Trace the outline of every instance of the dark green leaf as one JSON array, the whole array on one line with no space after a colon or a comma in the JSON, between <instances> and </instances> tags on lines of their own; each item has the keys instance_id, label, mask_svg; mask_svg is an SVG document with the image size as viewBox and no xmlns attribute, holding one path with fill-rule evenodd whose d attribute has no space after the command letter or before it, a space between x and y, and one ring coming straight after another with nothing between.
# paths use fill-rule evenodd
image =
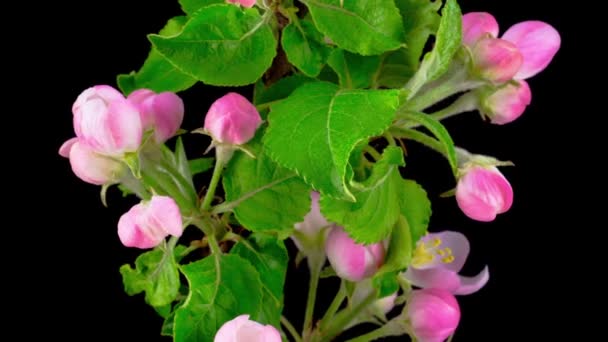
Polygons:
<instances>
[{"instance_id":1,"label":"dark green leaf","mask_svg":"<svg viewBox=\"0 0 608 342\"><path fill-rule=\"evenodd\" d=\"M182 307L176 310L174 324L174 342L198 342L212 341L218 329L226 322L242 314L249 314L253 320L258 319L257 314L262 303L262 284L258 273L249 262L237 255L213 255L201 260L182 266L182 272L188 281L190 292Z\"/></svg>"},{"instance_id":2,"label":"dark green leaf","mask_svg":"<svg viewBox=\"0 0 608 342\"><path fill-rule=\"evenodd\" d=\"M195 13L185 26L180 34L170 37L164 37L157 35L150 35L149 39L159 52L180 70L208 84L230 86L245 85L253 83L269 68L276 53L276 40L270 26L264 17L261 17L256 9L243 9L231 4L219 4L205 7Z\"/></svg>"},{"instance_id":3,"label":"dark green leaf","mask_svg":"<svg viewBox=\"0 0 608 342\"><path fill-rule=\"evenodd\" d=\"M192 15L197 11L202 8L210 5L217 4L225 3L225 0L179 0L180 5L185 14Z\"/></svg>"},{"instance_id":4,"label":"dark green leaf","mask_svg":"<svg viewBox=\"0 0 608 342\"><path fill-rule=\"evenodd\" d=\"M332 50L323 41L323 35L319 33L312 22L308 20L299 20L301 21L291 23L285 27L282 33L281 43L283 48L290 63L292 64L308 76L315 77L319 74L325 63L327 58Z\"/></svg>"},{"instance_id":5,"label":"dark green leaf","mask_svg":"<svg viewBox=\"0 0 608 342\"><path fill-rule=\"evenodd\" d=\"M272 106L269 116L269 128L264 138L266 152L281 165L296 172L315 189L329 196L353 201L355 198L347 187L347 169L350 155L354 147L361 141L384 132L393 120L398 102L398 91L384 90L341 90L334 84L322 82L303 84L290 97Z\"/></svg>"},{"instance_id":6,"label":"dark green leaf","mask_svg":"<svg viewBox=\"0 0 608 342\"><path fill-rule=\"evenodd\" d=\"M363 56L355 54L339 49L335 49L330 56L328 60L328 65L335 71L339 78L341 87L350 89L367 88L372 85L372 80L380 64L380 56Z\"/></svg>"},{"instance_id":7,"label":"dark green leaf","mask_svg":"<svg viewBox=\"0 0 608 342\"><path fill-rule=\"evenodd\" d=\"M234 210L235 216L244 227L253 231L271 231L287 233L292 230L294 224L301 221L310 208L310 188L298 177L291 171L276 164L267 154L267 149L261 144L262 129L260 129L256 137L248 143L248 148L255 155L255 159L242 152L236 152L226 169L223 179L223 185L225 190L227 202L235 201L256 190L261 190L238 204Z\"/></svg>"},{"instance_id":8,"label":"dark green leaf","mask_svg":"<svg viewBox=\"0 0 608 342\"><path fill-rule=\"evenodd\" d=\"M346 50L364 55L377 55L390 50L394 50L403 45L404 35L403 27L401 18L393 0L359 0L355 1L327 0L307 0L303 2L308 6L318 30L328 36L336 45Z\"/></svg>"},{"instance_id":9,"label":"dark green leaf","mask_svg":"<svg viewBox=\"0 0 608 342\"><path fill-rule=\"evenodd\" d=\"M176 92L184 90L189 88L196 83L196 79L190 76L185 74L177 69L152 47L149 55L139 71L128 74L122 74L117 77L117 83L122 92L126 95L137 89L144 88L150 89L157 92L169 91ZM169 20L165 27L160 31L159 35L167 37L177 34L181 31L187 20L186 16L179 16Z\"/></svg>"},{"instance_id":10,"label":"dark green leaf","mask_svg":"<svg viewBox=\"0 0 608 342\"><path fill-rule=\"evenodd\" d=\"M263 301L259 321L260 323L269 324L279 327L281 314L283 306L283 301L284 285L289 258L283 242L274 237L268 235L256 233L236 244L231 251L232 254L236 254L249 261L259 273L263 286Z\"/></svg>"}]
</instances>

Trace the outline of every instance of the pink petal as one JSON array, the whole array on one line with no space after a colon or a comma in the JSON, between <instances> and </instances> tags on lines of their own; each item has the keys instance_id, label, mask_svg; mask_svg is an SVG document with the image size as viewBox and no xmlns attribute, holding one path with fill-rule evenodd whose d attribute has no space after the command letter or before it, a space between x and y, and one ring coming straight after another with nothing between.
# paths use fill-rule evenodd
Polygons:
<instances>
[{"instance_id":1,"label":"pink petal","mask_svg":"<svg viewBox=\"0 0 608 342\"><path fill-rule=\"evenodd\" d=\"M70 149L69 159L72 170L77 177L88 183L99 185L118 182L121 176L124 171L124 167L121 163L106 157L97 154L85 145L78 141L73 143Z\"/></svg>"},{"instance_id":2,"label":"pink petal","mask_svg":"<svg viewBox=\"0 0 608 342\"><path fill-rule=\"evenodd\" d=\"M261 118L255 106L249 100L237 93L228 93L213 103L210 108L205 118L204 127L217 142L237 145L241 145L253 138L257 129L261 123Z\"/></svg>"},{"instance_id":3,"label":"pink petal","mask_svg":"<svg viewBox=\"0 0 608 342\"><path fill-rule=\"evenodd\" d=\"M512 79L520 69L523 62L523 56L514 44L506 40L493 38L485 38L478 41L474 46L472 50L473 60L475 70L482 78L495 83L503 83Z\"/></svg>"},{"instance_id":4,"label":"pink petal","mask_svg":"<svg viewBox=\"0 0 608 342\"><path fill-rule=\"evenodd\" d=\"M126 152L136 152L140 145L142 140L143 129L139 112L135 106L126 100L113 101L108 107L107 130L105 138L112 141L112 143L108 142L108 146L112 146L112 150L106 151L110 154L123 154Z\"/></svg>"},{"instance_id":5,"label":"pink petal","mask_svg":"<svg viewBox=\"0 0 608 342\"><path fill-rule=\"evenodd\" d=\"M523 56L523 63L519 71L515 77L517 79L526 79L532 77L546 68L553 58L559 49L561 44L561 38L558 31L550 25L541 21L526 21L514 25L506 31L502 38L515 44Z\"/></svg>"},{"instance_id":6,"label":"pink petal","mask_svg":"<svg viewBox=\"0 0 608 342\"><path fill-rule=\"evenodd\" d=\"M214 340L214 342L233 342L237 341L237 333L241 327L249 321L249 315L244 315L238 316L232 320L225 322L216 333Z\"/></svg>"},{"instance_id":7,"label":"pink petal","mask_svg":"<svg viewBox=\"0 0 608 342\"><path fill-rule=\"evenodd\" d=\"M182 218L179 208L175 201L171 197L165 196L153 196L148 204L147 211L148 216L154 219L150 221L163 232L163 239L167 234L180 237L183 231Z\"/></svg>"},{"instance_id":8,"label":"pink petal","mask_svg":"<svg viewBox=\"0 0 608 342\"><path fill-rule=\"evenodd\" d=\"M174 136L180 127L184 117L184 105L182 99L174 93L168 92L164 92L157 95L154 100L155 126L155 134L157 142L163 142Z\"/></svg>"},{"instance_id":9,"label":"pink petal","mask_svg":"<svg viewBox=\"0 0 608 342\"><path fill-rule=\"evenodd\" d=\"M127 247L134 247L144 249L152 248L158 245L159 241L154 240L144 234L138 224L139 217L145 214L145 209L142 204L137 204L131 208L128 212L122 215L118 223L118 232L119 238L123 245Z\"/></svg>"},{"instance_id":10,"label":"pink petal","mask_svg":"<svg viewBox=\"0 0 608 342\"><path fill-rule=\"evenodd\" d=\"M244 7L250 8L254 6L256 2L256 0L227 0L227 2L235 4L239 4L243 6Z\"/></svg>"},{"instance_id":11,"label":"pink petal","mask_svg":"<svg viewBox=\"0 0 608 342\"><path fill-rule=\"evenodd\" d=\"M444 232L429 234L427 238L439 238L441 241L440 249L450 248L454 257L453 261L449 263L442 262L436 266L442 268L458 273L460 271L465 263L470 251L470 245L468 240L464 234L454 231L442 231Z\"/></svg>"},{"instance_id":12,"label":"pink petal","mask_svg":"<svg viewBox=\"0 0 608 342\"><path fill-rule=\"evenodd\" d=\"M442 289L451 292L457 290L460 286L460 280L458 274L455 272L440 268L420 270L410 267L409 267L404 275L414 286L422 288L433 288Z\"/></svg>"},{"instance_id":13,"label":"pink petal","mask_svg":"<svg viewBox=\"0 0 608 342\"><path fill-rule=\"evenodd\" d=\"M509 123L515 120L522 115L527 107L531 102L532 96L530 88L527 82L523 80L519 80L519 85L508 84L489 96L485 99L483 105L485 113L490 118L492 123L495 124L501 125Z\"/></svg>"},{"instance_id":14,"label":"pink petal","mask_svg":"<svg viewBox=\"0 0 608 342\"><path fill-rule=\"evenodd\" d=\"M498 36L499 28L497 21L491 14L484 12L470 12L462 16L463 32L463 45L472 46L481 38L488 35L494 38Z\"/></svg>"},{"instance_id":15,"label":"pink petal","mask_svg":"<svg viewBox=\"0 0 608 342\"><path fill-rule=\"evenodd\" d=\"M418 342L442 342L455 331L459 323L461 314L459 306L454 296L444 290L438 289L425 289L413 291L409 300L407 308L407 313L410 319L412 330Z\"/></svg>"},{"instance_id":16,"label":"pink petal","mask_svg":"<svg viewBox=\"0 0 608 342\"><path fill-rule=\"evenodd\" d=\"M330 232L326 240L325 250L328 258L332 266L338 275L343 278L352 281L359 281L374 274L383 261L384 253L384 246L380 243L366 246L366 245L355 243L342 228L336 226Z\"/></svg>"},{"instance_id":17,"label":"pink petal","mask_svg":"<svg viewBox=\"0 0 608 342\"><path fill-rule=\"evenodd\" d=\"M60 157L61 156L67 158L69 158L70 151L72 147L78 140L79 139L75 137L73 138L72 138L63 143L59 150Z\"/></svg>"},{"instance_id":18,"label":"pink petal","mask_svg":"<svg viewBox=\"0 0 608 342\"><path fill-rule=\"evenodd\" d=\"M489 279L489 270L487 265L479 274L473 277L459 276L460 280L460 287L453 292L456 295L467 295L476 292L486 285Z\"/></svg>"},{"instance_id":19,"label":"pink petal","mask_svg":"<svg viewBox=\"0 0 608 342\"><path fill-rule=\"evenodd\" d=\"M513 201L513 191L510 184L502 174L494 167L488 168L477 166L467 172L458 182L456 190L456 199L459 207L467 216L475 220L486 222L494 220L497 214L507 212L510 208Z\"/></svg>"}]
</instances>

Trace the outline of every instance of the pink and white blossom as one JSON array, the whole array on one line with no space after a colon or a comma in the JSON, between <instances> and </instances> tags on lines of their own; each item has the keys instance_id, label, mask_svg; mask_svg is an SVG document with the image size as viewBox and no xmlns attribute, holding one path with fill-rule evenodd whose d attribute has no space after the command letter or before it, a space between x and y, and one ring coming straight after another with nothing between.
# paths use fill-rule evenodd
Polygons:
<instances>
[{"instance_id":1,"label":"pink and white blossom","mask_svg":"<svg viewBox=\"0 0 608 342\"><path fill-rule=\"evenodd\" d=\"M118 223L118 234L121 242L127 247L134 247L143 249L152 248L160 244L169 235L180 237L183 231L182 222L182 217L177 204L171 197L163 196L153 196L149 201L144 201L134 206L126 213L121 216Z\"/></svg>"},{"instance_id":2,"label":"pink and white blossom","mask_svg":"<svg viewBox=\"0 0 608 342\"><path fill-rule=\"evenodd\" d=\"M486 166L476 165L471 167L466 168L463 175L459 178L456 189L456 200L458 205L465 215L475 220L485 222L493 221L498 214L505 213L511 208L513 201L513 190L509 182L495 166Z\"/></svg>"},{"instance_id":3,"label":"pink and white blossom","mask_svg":"<svg viewBox=\"0 0 608 342\"><path fill-rule=\"evenodd\" d=\"M204 127L207 132L211 135L215 142L222 144L239 145L244 144L254 137L256 131L262 122L259 113L254 105L247 99L239 94L231 92L216 100L211 106L205 118Z\"/></svg>"},{"instance_id":4,"label":"pink and white blossom","mask_svg":"<svg viewBox=\"0 0 608 342\"><path fill-rule=\"evenodd\" d=\"M153 130L155 139L158 143L162 143L175 135L182 123L184 115L184 105L182 99L174 93L168 92L155 93L154 91L147 89L138 89L130 94L127 98L130 102L136 106L140 112L142 124L144 131Z\"/></svg>"},{"instance_id":5,"label":"pink and white blossom","mask_svg":"<svg viewBox=\"0 0 608 342\"><path fill-rule=\"evenodd\" d=\"M451 231L444 231L444 232L428 234L418 241L411 264L404 275L413 285L422 288L429 288L446 290L455 295L467 295L475 292L482 288L489 281L489 272L487 266L478 274L473 277L461 276L458 274L464 265L470 250L470 246L466 237L462 233Z\"/></svg>"},{"instance_id":6,"label":"pink and white blossom","mask_svg":"<svg viewBox=\"0 0 608 342\"><path fill-rule=\"evenodd\" d=\"M277 329L270 325L264 325L249 319L249 315L241 315L223 324L217 332L214 338L214 342L281 342L282 340L281 336Z\"/></svg>"},{"instance_id":7,"label":"pink and white blossom","mask_svg":"<svg viewBox=\"0 0 608 342\"><path fill-rule=\"evenodd\" d=\"M455 331L459 323L461 314L459 306L455 297L447 291L440 289L424 289L412 291L407 307L407 313L411 323L412 331L418 342L443 342Z\"/></svg>"},{"instance_id":8,"label":"pink and white blossom","mask_svg":"<svg viewBox=\"0 0 608 342\"><path fill-rule=\"evenodd\" d=\"M350 281L359 281L374 275L383 263L385 254L385 249L383 243L377 243L369 245L358 244L351 238L347 234L342 227L335 226L330 232L326 239L325 250L330 263L336 272L337 275Z\"/></svg>"}]
</instances>

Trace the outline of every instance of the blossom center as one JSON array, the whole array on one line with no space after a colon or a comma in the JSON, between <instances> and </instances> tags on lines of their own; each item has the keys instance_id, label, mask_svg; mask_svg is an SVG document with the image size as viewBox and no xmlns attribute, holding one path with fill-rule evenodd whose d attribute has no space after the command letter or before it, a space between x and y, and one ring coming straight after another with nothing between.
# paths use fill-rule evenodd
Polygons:
<instances>
[{"instance_id":1,"label":"blossom center","mask_svg":"<svg viewBox=\"0 0 608 342\"><path fill-rule=\"evenodd\" d=\"M420 241L417 246L413 254L412 266L416 268L420 268L436 262L436 257L440 263L448 264L453 262L455 258L450 247L441 248L443 242L440 238L436 237L427 241Z\"/></svg>"}]
</instances>

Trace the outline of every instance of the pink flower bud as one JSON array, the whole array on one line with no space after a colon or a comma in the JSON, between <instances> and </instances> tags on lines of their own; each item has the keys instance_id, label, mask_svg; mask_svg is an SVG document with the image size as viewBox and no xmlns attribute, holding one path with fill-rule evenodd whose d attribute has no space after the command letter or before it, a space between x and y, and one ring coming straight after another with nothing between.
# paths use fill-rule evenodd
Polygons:
<instances>
[{"instance_id":1,"label":"pink flower bud","mask_svg":"<svg viewBox=\"0 0 608 342\"><path fill-rule=\"evenodd\" d=\"M331 231L326 239L325 250L330 263L338 275L342 278L352 281L359 281L373 275L384 262L385 250L382 243L377 243L369 245L358 244L352 239L348 235L342 227L335 226Z\"/></svg>"},{"instance_id":2,"label":"pink flower bud","mask_svg":"<svg viewBox=\"0 0 608 342\"><path fill-rule=\"evenodd\" d=\"M495 38L498 36L499 28L497 21L491 14L484 12L473 12L463 15L462 20L463 28L462 35L463 44L472 47L480 38L489 36Z\"/></svg>"},{"instance_id":3,"label":"pink flower bud","mask_svg":"<svg viewBox=\"0 0 608 342\"><path fill-rule=\"evenodd\" d=\"M184 105L182 99L174 93L170 92L163 92L158 94L148 89L138 89L129 95L127 99L137 107L141 115L141 119L144 130L154 130L155 139L158 143L162 143L175 135L182 123L184 115Z\"/></svg>"},{"instance_id":4,"label":"pink flower bud","mask_svg":"<svg viewBox=\"0 0 608 342\"><path fill-rule=\"evenodd\" d=\"M523 64L515 76L516 79L526 79L531 77L544 70L551 61L559 49L561 44L561 38L557 30L550 25L540 21L526 21L517 24L508 29L505 33L502 38L513 43L518 49L523 57Z\"/></svg>"},{"instance_id":5,"label":"pink flower bud","mask_svg":"<svg viewBox=\"0 0 608 342\"><path fill-rule=\"evenodd\" d=\"M497 214L503 213L509 210L513 201L513 191L511 186L507 180L496 167L473 166L467 170L463 176L458 181L456 192L456 199L459 207L465 214L472 219L480 221L487 222L494 220Z\"/></svg>"},{"instance_id":6,"label":"pink flower bud","mask_svg":"<svg viewBox=\"0 0 608 342\"><path fill-rule=\"evenodd\" d=\"M454 296L445 290L437 289L424 289L412 291L407 307L408 314L412 326L412 330L418 342L442 342L450 336L458 326L460 318L460 309L457 301Z\"/></svg>"},{"instance_id":7,"label":"pink flower bud","mask_svg":"<svg viewBox=\"0 0 608 342\"><path fill-rule=\"evenodd\" d=\"M263 325L255 321L249 320L249 315L241 315L223 324L216 334L213 342L282 342L281 336L277 329L270 325Z\"/></svg>"},{"instance_id":8,"label":"pink flower bud","mask_svg":"<svg viewBox=\"0 0 608 342\"><path fill-rule=\"evenodd\" d=\"M110 156L122 156L128 152L135 152L141 144L142 134L142 126L139 112L136 107L126 100L123 95L111 87L103 85L86 89L77 99L73 106L73 116L74 129L80 143L85 144L95 152Z\"/></svg>"},{"instance_id":9,"label":"pink flower bud","mask_svg":"<svg viewBox=\"0 0 608 342\"><path fill-rule=\"evenodd\" d=\"M121 241L126 247L134 247L145 249L154 247L161 243L168 235L179 237L182 233L182 219L179 208L175 202L171 197L163 196L153 196L150 201L140 203L134 206L126 213L122 215L118 223L118 234Z\"/></svg>"},{"instance_id":10,"label":"pink flower bud","mask_svg":"<svg viewBox=\"0 0 608 342\"><path fill-rule=\"evenodd\" d=\"M513 121L523 114L526 108L531 102L531 91L527 82L522 80L518 85L508 84L503 87L481 99L483 114L490 118L492 123L502 125Z\"/></svg>"},{"instance_id":11,"label":"pink flower bud","mask_svg":"<svg viewBox=\"0 0 608 342\"><path fill-rule=\"evenodd\" d=\"M503 39L489 38L485 38L478 41L474 46L472 51L474 67L481 77L489 81L497 83L503 83L512 79L517 73L522 65L523 59L522 55L514 44Z\"/></svg>"},{"instance_id":12,"label":"pink flower bud","mask_svg":"<svg viewBox=\"0 0 608 342\"><path fill-rule=\"evenodd\" d=\"M256 0L227 0L228 3L239 4L244 7L250 8L252 7L256 4Z\"/></svg>"},{"instance_id":13,"label":"pink flower bud","mask_svg":"<svg viewBox=\"0 0 608 342\"><path fill-rule=\"evenodd\" d=\"M261 123L261 118L256 108L249 100L237 93L229 93L214 102L211 106L205 118L204 128L213 138L216 142L237 145L241 145L253 138L257 129Z\"/></svg>"},{"instance_id":14,"label":"pink flower bud","mask_svg":"<svg viewBox=\"0 0 608 342\"><path fill-rule=\"evenodd\" d=\"M329 226L330 224L320 212L319 199L320 196L318 192L311 191L310 195L311 199L311 208L304 218L304 221L294 224L294 227L297 232L292 237L292 239L300 251L306 249L306 245L314 245L319 239L321 230L324 228ZM323 248L321 240L320 244L321 244L320 248ZM300 241L301 239L307 241Z\"/></svg>"},{"instance_id":15,"label":"pink flower bud","mask_svg":"<svg viewBox=\"0 0 608 342\"><path fill-rule=\"evenodd\" d=\"M72 170L77 177L88 183L99 185L117 183L125 170L125 166L120 162L110 158L97 154L85 145L80 143L77 138L72 138L64 143L59 150L59 154L64 157L69 158Z\"/></svg>"}]
</instances>

